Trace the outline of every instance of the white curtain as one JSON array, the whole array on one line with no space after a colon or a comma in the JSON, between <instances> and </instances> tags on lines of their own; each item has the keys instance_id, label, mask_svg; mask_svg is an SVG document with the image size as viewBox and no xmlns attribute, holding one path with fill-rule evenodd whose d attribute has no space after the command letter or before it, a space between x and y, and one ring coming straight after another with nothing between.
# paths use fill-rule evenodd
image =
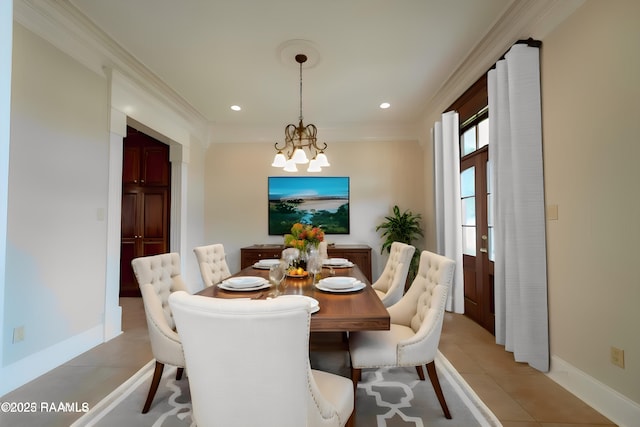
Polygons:
<instances>
[{"instance_id":1,"label":"white curtain","mask_svg":"<svg viewBox=\"0 0 640 427\"><path fill-rule=\"evenodd\" d=\"M489 135L490 139L489 159L493 166L493 187L495 191L495 310L496 318L495 333L497 342L513 353L516 361L529 363L533 367L544 372L549 371L549 349L545 224L540 87L539 48L516 44L488 75L488 94L490 121Z\"/></svg>"},{"instance_id":2,"label":"white curtain","mask_svg":"<svg viewBox=\"0 0 640 427\"><path fill-rule=\"evenodd\" d=\"M460 185L459 125L459 118L456 112L451 111L443 114L441 122L436 122L432 131L433 135L435 167L436 226L437 234L437 252L456 261L456 268L452 288L449 294L446 309L458 313L464 313L464 283L463 271Z\"/></svg>"}]
</instances>

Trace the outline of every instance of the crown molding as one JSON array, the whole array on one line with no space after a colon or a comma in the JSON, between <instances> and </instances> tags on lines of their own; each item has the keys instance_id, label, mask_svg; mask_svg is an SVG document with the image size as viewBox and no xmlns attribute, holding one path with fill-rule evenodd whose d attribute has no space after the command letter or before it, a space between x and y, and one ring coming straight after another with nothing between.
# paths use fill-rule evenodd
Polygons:
<instances>
[{"instance_id":1,"label":"crown molding","mask_svg":"<svg viewBox=\"0 0 640 427\"><path fill-rule=\"evenodd\" d=\"M69 0L14 0L14 19L93 71L108 78L108 69L114 69L170 108L187 122L192 133L206 146L213 142L235 142L264 141L264 134L259 130L212 124L197 110L181 96L82 14ZM517 40L530 37L541 39L581 5L585 0L513 0L485 36L473 47L432 98L426 102L421 118L408 126L388 126L377 124L370 125L362 124L340 125L340 133L326 128L326 140L386 140L417 140L422 143L429 139L432 122L459 96L497 61L502 55Z\"/></svg>"},{"instance_id":2,"label":"crown molding","mask_svg":"<svg viewBox=\"0 0 640 427\"><path fill-rule=\"evenodd\" d=\"M109 68L117 71L170 108L186 122L197 139L205 143L208 139L208 126L207 119L181 96L82 14L79 10L67 0L16 0L14 6L14 20L41 37L85 66L100 75L109 78Z\"/></svg>"},{"instance_id":3,"label":"crown molding","mask_svg":"<svg viewBox=\"0 0 640 427\"><path fill-rule=\"evenodd\" d=\"M514 0L497 20L487 35L478 42L428 103L422 116L424 120L433 117L438 117L468 88L483 74L487 72L516 41L530 37L541 40L559 24L583 4L585 0ZM428 130L432 124L424 123Z\"/></svg>"}]
</instances>

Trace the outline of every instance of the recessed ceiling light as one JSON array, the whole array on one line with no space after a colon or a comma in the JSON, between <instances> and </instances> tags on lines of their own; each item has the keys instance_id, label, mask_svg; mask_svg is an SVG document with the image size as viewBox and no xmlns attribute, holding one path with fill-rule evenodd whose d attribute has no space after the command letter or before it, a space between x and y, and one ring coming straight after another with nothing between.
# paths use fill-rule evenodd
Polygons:
<instances>
[{"instance_id":1,"label":"recessed ceiling light","mask_svg":"<svg viewBox=\"0 0 640 427\"><path fill-rule=\"evenodd\" d=\"M234 111L241 111L241 107L237 105L232 105L230 108Z\"/></svg>"},{"instance_id":2,"label":"recessed ceiling light","mask_svg":"<svg viewBox=\"0 0 640 427\"><path fill-rule=\"evenodd\" d=\"M382 109L386 109L390 107L390 103L386 102L382 102L384 103L381 103L379 107Z\"/></svg>"}]
</instances>

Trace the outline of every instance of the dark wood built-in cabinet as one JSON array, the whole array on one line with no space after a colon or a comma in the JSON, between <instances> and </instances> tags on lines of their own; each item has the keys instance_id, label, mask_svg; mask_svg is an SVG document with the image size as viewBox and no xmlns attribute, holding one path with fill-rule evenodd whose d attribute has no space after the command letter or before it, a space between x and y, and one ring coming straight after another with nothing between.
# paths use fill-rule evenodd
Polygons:
<instances>
[{"instance_id":1,"label":"dark wood built-in cabinet","mask_svg":"<svg viewBox=\"0 0 640 427\"><path fill-rule=\"evenodd\" d=\"M358 266L362 272L370 282L372 281L371 252L371 247L364 245L329 245L327 251L329 257L336 258L346 258ZM257 245L241 248L241 269L248 267L265 258L280 258L284 245L266 245Z\"/></svg>"},{"instance_id":2,"label":"dark wood built-in cabinet","mask_svg":"<svg viewBox=\"0 0 640 427\"><path fill-rule=\"evenodd\" d=\"M141 296L131 266L131 260L137 257L164 253L168 252L169 246L170 179L169 147L162 143L132 128L128 128L128 134L124 141L123 155L121 233L120 296Z\"/></svg>"}]
</instances>

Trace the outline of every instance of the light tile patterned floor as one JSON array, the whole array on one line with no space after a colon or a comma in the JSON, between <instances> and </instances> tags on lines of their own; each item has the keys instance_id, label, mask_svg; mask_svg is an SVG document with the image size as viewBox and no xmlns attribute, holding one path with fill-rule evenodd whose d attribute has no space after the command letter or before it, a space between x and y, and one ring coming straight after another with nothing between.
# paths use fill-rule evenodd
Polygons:
<instances>
[{"instance_id":1,"label":"light tile patterned floor","mask_svg":"<svg viewBox=\"0 0 640 427\"><path fill-rule=\"evenodd\" d=\"M440 347L441 351L506 427L598 427L614 425L607 419L541 373L525 365L514 362L512 356L495 343L492 335L464 316L448 313L445 319ZM120 301L123 308L123 327L125 333L107 343L101 345L8 394L0 397L0 401L34 401L38 402L81 401L94 405L152 358L141 299L133 298L124 298ZM0 413L0 425L16 427L66 427L82 414L40 414L15 416Z\"/></svg>"},{"instance_id":2,"label":"light tile patterned floor","mask_svg":"<svg viewBox=\"0 0 640 427\"><path fill-rule=\"evenodd\" d=\"M522 363L516 363L511 353L505 351L503 347L496 344L494 336L463 315L446 313L439 349L497 417L505 427L574 427L613 426L613 423L542 373Z\"/></svg>"}]
</instances>

